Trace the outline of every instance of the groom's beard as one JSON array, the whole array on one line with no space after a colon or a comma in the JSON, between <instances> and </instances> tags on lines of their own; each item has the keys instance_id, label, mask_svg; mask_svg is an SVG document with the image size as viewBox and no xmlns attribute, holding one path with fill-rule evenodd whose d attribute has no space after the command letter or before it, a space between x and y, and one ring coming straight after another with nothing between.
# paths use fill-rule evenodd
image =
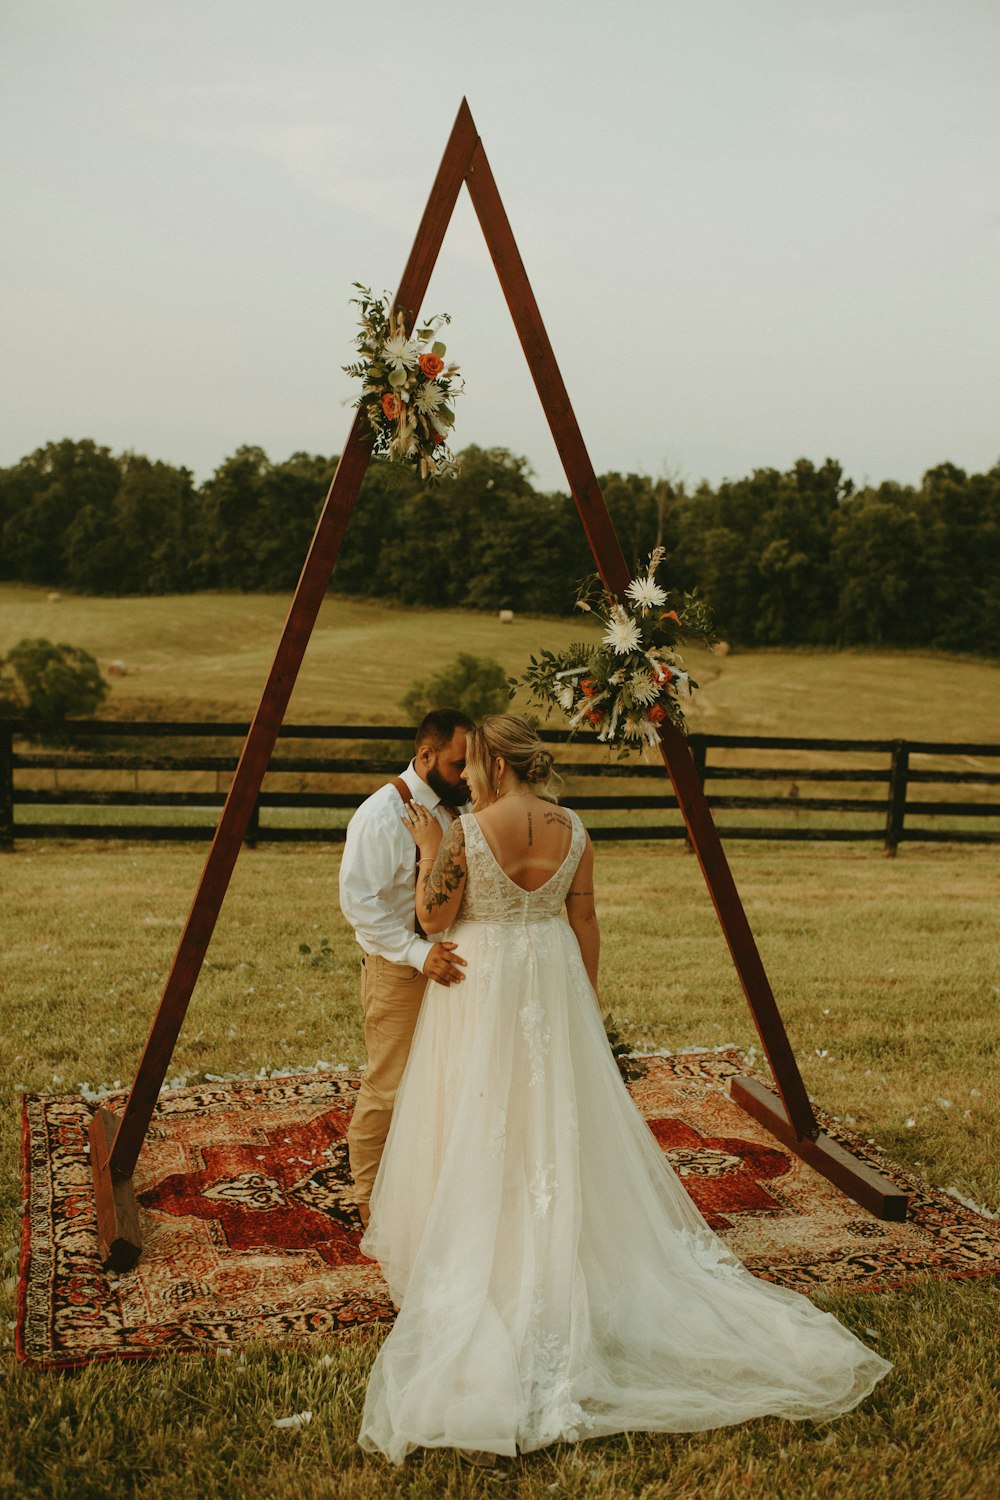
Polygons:
<instances>
[{"instance_id":1,"label":"groom's beard","mask_svg":"<svg viewBox=\"0 0 1000 1500\"><path fill-rule=\"evenodd\" d=\"M453 808L463 807L469 799L469 790L463 781L454 786L446 781L435 768L429 768L426 774L427 783L446 805Z\"/></svg>"}]
</instances>

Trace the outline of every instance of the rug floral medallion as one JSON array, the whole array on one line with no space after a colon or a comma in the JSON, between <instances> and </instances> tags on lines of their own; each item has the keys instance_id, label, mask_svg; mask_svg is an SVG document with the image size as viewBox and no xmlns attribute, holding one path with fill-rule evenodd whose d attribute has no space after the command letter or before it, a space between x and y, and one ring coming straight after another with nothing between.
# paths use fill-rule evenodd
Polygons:
<instances>
[{"instance_id":1,"label":"rug floral medallion","mask_svg":"<svg viewBox=\"0 0 1000 1500\"><path fill-rule=\"evenodd\" d=\"M43 1368L198 1351L223 1353L252 1340L290 1341L333 1336L392 1318L394 1310L376 1264L363 1257L348 1169L346 1135L359 1082L358 1074L332 1072L198 1085L162 1093L133 1178L142 1225L143 1252L134 1270L117 1277L100 1267L86 1129L94 1105L79 1097L25 1096L23 1110L24 1215L16 1347L21 1358ZM735 1051L637 1059L629 1090L657 1140L707 1221L756 1275L802 1291L888 1289L923 1276L967 1277L1000 1272L1000 1227L924 1184L821 1115L823 1128L911 1195L907 1223L885 1224L865 1212L782 1146L727 1097L727 1080L748 1071ZM115 1109L125 1104L124 1094L101 1101Z\"/></svg>"}]
</instances>

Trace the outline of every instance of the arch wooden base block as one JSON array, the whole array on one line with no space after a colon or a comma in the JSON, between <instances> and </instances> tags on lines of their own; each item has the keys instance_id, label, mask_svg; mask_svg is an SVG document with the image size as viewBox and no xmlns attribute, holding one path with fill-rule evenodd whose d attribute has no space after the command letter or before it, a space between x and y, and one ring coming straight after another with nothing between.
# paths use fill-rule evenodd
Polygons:
<instances>
[{"instance_id":1,"label":"arch wooden base block","mask_svg":"<svg viewBox=\"0 0 1000 1500\"><path fill-rule=\"evenodd\" d=\"M141 1254L141 1238L136 1201L131 1177L114 1177L109 1166L111 1150L119 1125L119 1117L108 1109L98 1107L91 1120L88 1133L97 1218L99 1255L104 1269L119 1272L131 1270Z\"/></svg>"},{"instance_id":2,"label":"arch wooden base block","mask_svg":"<svg viewBox=\"0 0 1000 1500\"><path fill-rule=\"evenodd\" d=\"M756 1079L736 1077L729 1080L730 1097L781 1142L861 1206L880 1219L897 1222L906 1221L909 1197L891 1182L853 1156L831 1137L820 1131L815 1138L799 1137L790 1123L780 1099Z\"/></svg>"}]
</instances>

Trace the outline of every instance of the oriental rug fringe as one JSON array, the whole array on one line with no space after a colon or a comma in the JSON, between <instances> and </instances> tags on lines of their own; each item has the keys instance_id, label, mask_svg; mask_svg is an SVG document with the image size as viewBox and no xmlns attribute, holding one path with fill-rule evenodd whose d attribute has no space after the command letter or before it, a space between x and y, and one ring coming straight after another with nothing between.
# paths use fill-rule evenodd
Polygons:
<instances>
[{"instance_id":1,"label":"oriental rug fringe","mask_svg":"<svg viewBox=\"0 0 1000 1500\"><path fill-rule=\"evenodd\" d=\"M223 1353L251 1340L298 1341L329 1337L393 1318L393 1308L377 1267L359 1253L360 1227L352 1200L345 1138L359 1081L357 1073L333 1072L199 1085L163 1092L133 1178L142 1224L143 1254L133 1271L117 1277L99 1266L86 1130L93 1106L80 1097L25 1095L23 1107L24 1218L16 1339L19 1357L39 1368L194 1352ZM825 1115L819 1120L828 1133L911 1195L907 1223L881 1223L785 1149L727 1097L727 1079L749 1071L734 1050L630 1060L630 1091L659 1143L710 1224L756 1275L805 1292L894 1289L922 1277L970 1277L1000 1272L1000 1226L926 1185ZM101 1102L121 1109L125 1094Z\"/></svg>"}]
</instances>

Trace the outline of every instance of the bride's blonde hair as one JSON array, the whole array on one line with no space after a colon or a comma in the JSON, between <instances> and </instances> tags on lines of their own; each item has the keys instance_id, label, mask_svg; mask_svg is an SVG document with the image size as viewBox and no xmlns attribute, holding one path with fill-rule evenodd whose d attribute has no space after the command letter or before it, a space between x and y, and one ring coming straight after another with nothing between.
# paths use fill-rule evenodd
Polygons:
<instances>
[{"instance_id":1,"label":"bride's blonde hair","mask_svg":"<svg viewBox=\"0 0 1000 1500\"><path fill-rule=\"evenodd\" d=\"M491 801L496 791L496 760L501 756L520 782L528 784L535 794L548 800L556 801L555 789L562 782L553 769L553 756L526 720L513 714L490 715L467 735L466 771L474 803L480 805Z\"/></svg>"}]
</instances>

